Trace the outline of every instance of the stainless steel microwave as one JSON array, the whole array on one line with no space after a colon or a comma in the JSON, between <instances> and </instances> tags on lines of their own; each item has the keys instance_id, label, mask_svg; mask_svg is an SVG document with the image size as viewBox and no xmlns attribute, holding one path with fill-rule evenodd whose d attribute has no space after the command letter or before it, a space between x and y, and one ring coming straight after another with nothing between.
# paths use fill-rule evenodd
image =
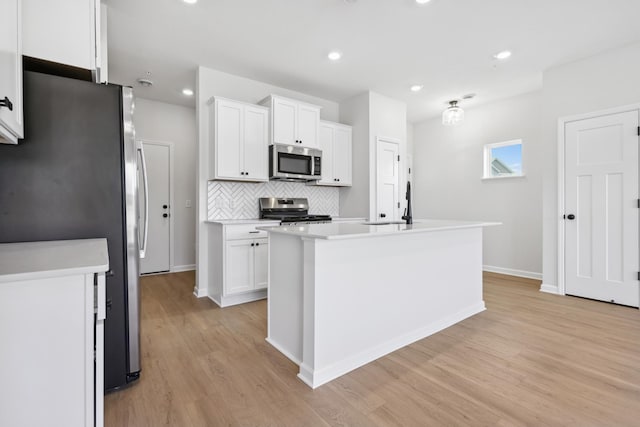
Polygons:
<instances>
[{"instance_id":1,"label":"stainless steel microwave","mask_svg":"<svg viewBox=\"0 0 640 427\"><path fill-rule=\"evenodd\" d=\"M269 163L270 179L275 180L300 181L309 181L321 179L321 170L322 154L321 150L281 144L275 144L269 146Z\"/></svg>"}]
</instances>

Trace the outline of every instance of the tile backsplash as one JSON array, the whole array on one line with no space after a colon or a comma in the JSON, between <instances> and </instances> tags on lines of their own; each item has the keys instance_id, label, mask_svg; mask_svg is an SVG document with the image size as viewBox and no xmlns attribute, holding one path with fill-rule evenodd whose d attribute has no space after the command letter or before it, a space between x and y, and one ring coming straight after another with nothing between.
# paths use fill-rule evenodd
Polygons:
<instances>
[{"instance_id":1,"label":"tile backsplash","mask_svg":"<svg viewBox=\"0 0 640 427\"><path fill-rule=\"evenodd\" d=\"M309 213L314 214L328 214L334 216L339 216L339 189L331 187L309 186L304 183L296 182L272 181L264 183L251 183L220 181L208 181L208 219L249 219L258 218L259 214L258 201L259 197L303 197L309 199Z\"/></svg>"}]
</instances>

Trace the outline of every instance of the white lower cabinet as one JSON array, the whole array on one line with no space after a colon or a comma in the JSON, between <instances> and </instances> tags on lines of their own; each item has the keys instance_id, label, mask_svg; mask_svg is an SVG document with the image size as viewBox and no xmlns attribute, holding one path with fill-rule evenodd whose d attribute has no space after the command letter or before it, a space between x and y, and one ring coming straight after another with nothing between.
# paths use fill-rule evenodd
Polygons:
<instances>
[{"instance_id":1,"label":"white lower cabinet","mask_svg":"<svg viewBox=\"0 0 640 427\"><path fill-rule=\"evenodd\" d=\"M225 294L231 294L266 288L267 284L267 271L268 239L249 240L237 240L227 241L226 246L226 263L225 268L226 272L225 289Z\"/></svg>"},{"instance_id":2,"label":"white lower cabinet","mask_svg":"<svg viewBox=\"0 0 640 427\"><path fill-rule=\"evenodd\" d=\"M210 244L210 249L212 256L212 272L208 289L208 296L221 307L243 303L265 298L267 294L268 272L268 243L267 232L255 230L256 226L278 225L278 222L263 221L250 224L227 224L215 222L211 223Z\"/></svg>"},{"instance_id":3,"label":"white lower cabinet","mask_svg":"<svg viewBox=\"0 0 640 427\"><path fill-rule=\"evenodd\" d=\"M105 273L108 267L106 238L83 241L0 244L0 384L0 426L24 427L31 426L57 426L74 427L103 426L104 354L104 321L106 316Z\"/></svg>"}]
</instances>

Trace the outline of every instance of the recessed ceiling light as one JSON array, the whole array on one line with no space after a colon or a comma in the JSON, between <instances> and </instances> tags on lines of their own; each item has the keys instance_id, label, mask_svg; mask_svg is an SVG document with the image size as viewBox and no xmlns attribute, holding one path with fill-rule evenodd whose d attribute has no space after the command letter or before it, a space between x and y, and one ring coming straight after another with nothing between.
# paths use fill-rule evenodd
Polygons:
<instances>
[{"instance_id":1,"label":"recessed ceiling light","mask_svg":"<svg viewBox=\"0 0 640 427\"><path fill-rule=\"evenodd\" d=\"M198 0L182 0L186 3L189 4L193 4L197 3Z\"/></svg>"},{"instance_id":2,"label":"recessed ceiling light","mask_svg":"<svg viewBox=\"0 0 640 427\"><path fill-rule=\"evenodd\" d=\"M412 86L411 86L410 90L414 92L419 92L423 87L423 85L414 85Z\"/></svg>"},{"instance_id":3,"label":"recessed ceiling light","mask_svg":"<svg viewBox=\"0 0 640 427\"><path fill-rule=\"evenodd\" d=\"M328 54L328 58L333 61L337 61L338 60L342 57L342 53L338 51L333 51Z\"/></svg>"},{"instance_id":4,"label":"recessed ceiling light","mask_svg":"<svg viewBox=\"0 0 640 427\"><path fill-rule=\"evenodd\" d=\"M430 0L416 0L416 3L421 5L426 4L430 2Z\"/></svg>"},{"instance_id":5,"label":"recessed ceiling light","mask_svg":"<svg viewBox=\"0 0 640 427\"><path fill-rule=\"evenodd\" d=\"M503 60L509 58L512 54L512 52L507 50L503 51L502 51L494 55L494 58L499 60Z\"/></svg>"},{"instance_id":6,"label":"recessed ceiling light","mask_svg":"<svg viewBox=\"0 0 640 427\"><path fill-rule=\"evenodd\" d=\"M189 89L190 88L186 88L182 90L183 95L188 96L193 96L194 94L193 90Z\"/></svg>"}]
</instances>

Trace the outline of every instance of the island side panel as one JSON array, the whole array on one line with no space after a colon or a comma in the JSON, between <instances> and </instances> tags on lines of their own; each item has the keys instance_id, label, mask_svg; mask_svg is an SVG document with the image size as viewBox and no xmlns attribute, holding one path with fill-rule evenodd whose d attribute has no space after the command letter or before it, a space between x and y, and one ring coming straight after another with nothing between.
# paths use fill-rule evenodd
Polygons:
<instances>
[{"instance_id":1,"label":"island side panel","mask_svg":"<svg viewBox=\"0 0 640 427\"><path fill-rule=\"evenodd\" d=\"M268 291L268 332L267 341L291 360L298 365L302 362L302 325L303 321L302 312L303 264L303 244L299 236L269 233L269 268Z\"/></svg>"},{"instance_id":2,"label":"island side panel","mask_svg":"<svg viewBox=\"0 0 640 427\"><path fill-rule=\"evenodd\" d=\"M358 239L329 240L317 239L313 241L313 252L305 247L304 318L304 356L299 376L308 384L315 388L352 370L411 343L426 337L484 310L482 291L482 228L474 228ZM312 254L313 271L307 266Z\"/></svg>"}]
</instances>

